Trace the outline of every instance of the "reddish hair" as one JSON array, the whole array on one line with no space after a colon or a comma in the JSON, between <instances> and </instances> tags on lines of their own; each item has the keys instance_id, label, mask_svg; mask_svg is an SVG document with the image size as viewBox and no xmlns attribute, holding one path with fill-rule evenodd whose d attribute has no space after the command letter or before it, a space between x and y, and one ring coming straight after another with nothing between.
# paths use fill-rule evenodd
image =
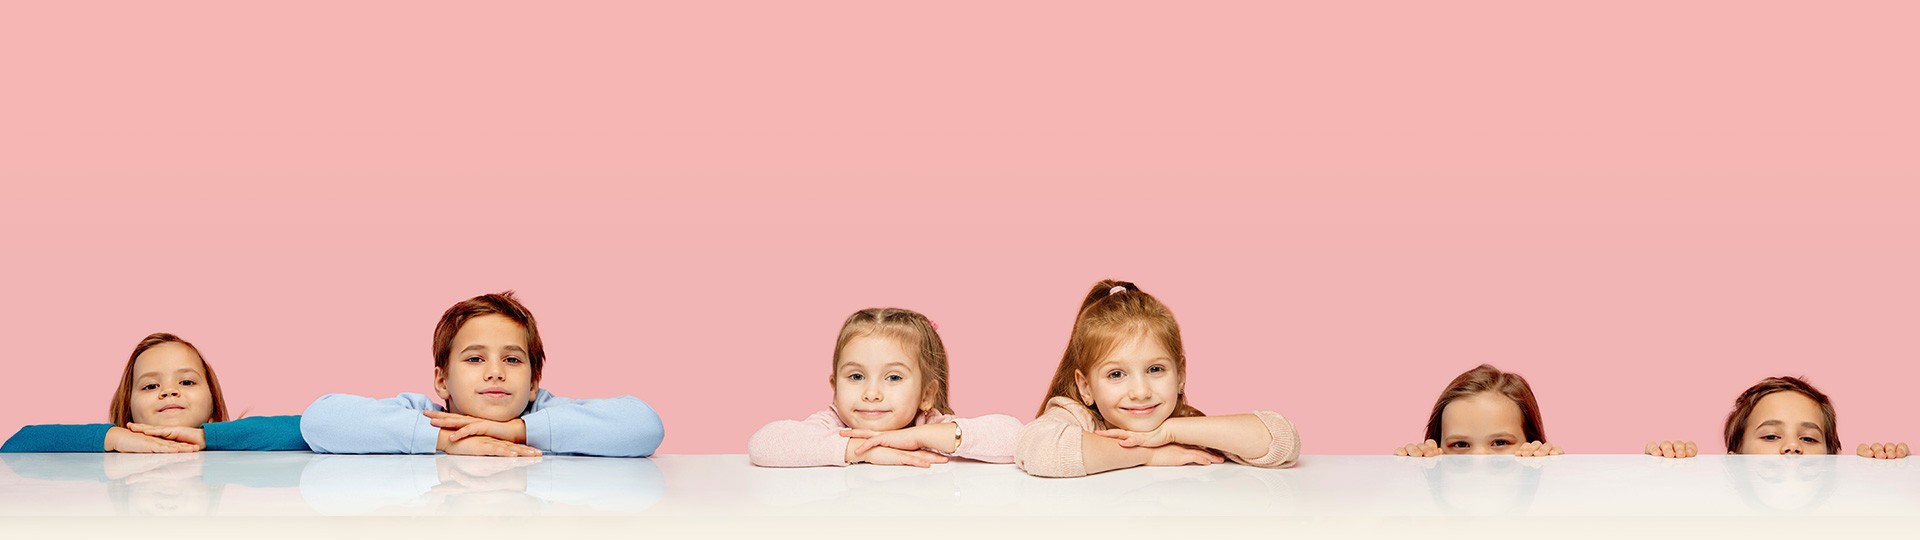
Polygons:
<instances>
[{"instance_id":1,"label":"reddish hair","mask_svg":"<svg viewBox=\"0 0 1920 540\"><path fill-rule=\"evenodd\" d=\"M539 382L544 362L544 351L533 314L517 300L512 290L500 293L477 296L453 305L441 317L435 329L433 339L434 366L443 370L447 368L452 352L452 340L459 330L467 321L480 316L495 314L504 316L522 326L527 334L528 361L533 382Z\"/></svg>"},{"instance_id":2,"label":"reddish hair","mask_svg":"<svg viewBox=\"0 0 1920 540\"><path fill-rule=\"evenodd\" d=\"M1490 365L1484 364L1461 374L1451 381L1437 400L1431 412L1427 426L1427 440L1442 441L1442 416L1446 407L1453 401L1486 392L1493 392L1508 398L1518 405L1522 414L1522 426L1527 442L1547 442L1539 405L1527 381L1519 374L1502 371Z\"/></svg>"},{"instance_id":3,"label":"reddish hair","mask_svg":"<svg viewBox=\"0 0 1920 540\"><path fill-rule=\"evenodd\" d=\"M1046 401L1058 396L1075 398L1078 394L1074 373L1086 375L1086 371L1129 340L1143 336L1157 341L1172 357L1175 371L1185 380L1187 365L1176 320L1168 307L1130 282L1110 280L1099 281L1090 289L1077 315L1068 344L1037 415L1045 415ZM1188 417L1203 416L1202 412L1190 405L1183 391L1178 397L1172 417ZM1089 407L1095 419L1105 422L1097 408Z\"/></svg>"},{"instance_id":4,"label":"reddish hair","mask_svg":"<svg viewBox=\"0 0 1920 540\"><path fill-rule=\"evenodd\" d=\"M201 362L206 378L206 384L212 398L212 412L208 422L223 422L228 420L228 415L220 385L211 365L194 345L172 334L163 332L148 335L138 343L126 363L122 377L110 403L109 410L109 423L115 426L123 426L132 421L131 395L135 376L135 364L138 358L149 349L165 343L178 343L190 349Z\"/></svg>"},{"instance_id":5,"label":"reddish hair","mask_svg":"<svg viewBox=\"0 0 1920 540\"><path fill-rule=\"evenodd\" d=\"M1769 377L1750 387L1734 400L1734 407L1726 420L1725 429L1726 445L1730 453L1739 453L1747 428L1749 417L1759 401L1767 395L1788 391L1800 393L1815 401L1820 408L1823 418L1822 430L1828 454L1839 454L1841 446L1837 432L1837 417L1829 398L1802 379L1794 377Z\"/></svg>"}]
</instances>

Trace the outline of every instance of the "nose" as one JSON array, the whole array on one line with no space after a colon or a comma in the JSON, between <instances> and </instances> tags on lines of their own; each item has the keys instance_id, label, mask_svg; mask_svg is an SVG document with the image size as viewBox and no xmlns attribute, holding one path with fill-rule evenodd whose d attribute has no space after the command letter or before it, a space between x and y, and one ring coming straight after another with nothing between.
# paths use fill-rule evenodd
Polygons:
<instances>
[{"instance_id":1,"label":"nose","mask_svg":"<svg viewBox=\"0 0 1920 540\"><path fill-rule=\"evenodd\" d=\"M878 403L882 397L877 385L870 384L863 386L862 395L862 402Z\"/></svg>"},{"instance_id":2,"label":"nose","mask_svg":"<svg viewBox=\"0 0 1920 540\"><path fill-rule=\"evenodd\" d=\"M1796 445L1788 445L1782 447L1781 453L1784 455L1803 455L1804 451Z\"/></svg>"},{"instance_id":3,"label":"nose","mask_svg":"<svg viewBox=\"0 0 1920 540\"><path fill-rule=\"evenodd\" d=\"M487 380L504 380L504 362L487 362L487 368L484 374Z\"/></svg>"},{"instance_id":4,"label":"nose","mask_svg":"<svg viewBox=\"0 0 1920 540\"><path fill-rule=\"evenodd\" d=\"M1151 397L1151 389L1144 377L1132 377L1132 383L1128 389L1128 397L1137 400L1143 400Z\"/></svg>"}]
</instances>

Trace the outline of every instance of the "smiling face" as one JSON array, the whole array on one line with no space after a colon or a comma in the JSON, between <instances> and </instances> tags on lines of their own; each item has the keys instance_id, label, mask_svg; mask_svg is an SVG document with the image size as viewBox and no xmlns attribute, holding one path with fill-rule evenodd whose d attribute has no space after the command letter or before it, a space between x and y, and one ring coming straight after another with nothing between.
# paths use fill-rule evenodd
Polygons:
<instances>
[{"instance_id":1,"label":"smiling face","mask_svg":"<svg viewBox=\"0 0 1920 540\"><path fill-rule=\"evenodd\" d=\"M163 426L198 427L207 422L214 412L213 399L204 362L192 347L176 342L169 342L153 346L140 354L134 361L131 391L128 396L132 422Z\"/></svg>"},{"instance_id":2,"label":"smiling face","mask_svg":"<svg viewBox=\"0 0 1920 540\"><path fill-rule=\"evenodd\" d=\"M1524 418L1519 404L1503 395L1488 391L1456 399L1447 404L1441 415L1441 440L1437 441L1447 454L1512 454L1520 444L1525 444Z\"/></svg>"},{"instance_id":3,"label":"smiling face","mask_svg":"<svg viewBox=\"0 0 1920 540\"><path fill-rule=\"evenodd\" d=\"M537 384L528 359L528 333L525 327L502 314L486 314L467 320L451 339L451 354L445 368L435 368L435 390L452 412L493 421L505 422L520 417L537 393Z\"/></svg>"},{"instance_id":4,"label":"smiling face","mask_svg":"<svg viewBox=\"0 0 1920 540\"><path fill-rule=\"evenodd\" d=\"M933 397L925 391L927 382L913 351L896 339L870 334L866 336L850 338L840 352L834 380L834 405L843 423L853 428L880 431L896 430L909 426L921 412L933 407Z\"/></svg>"},{"instance_id":5,"label":"smiling face","mask_svg":"<svg viewBox=\"0 0 1920 540\"><path fill-rule=\"evenodd\" d=\"M1823 431L1824 416L1818 403L1807 395L1793 391L1781 391L1766 395L1756 402L1747 420L1747 428L1740 444L1740 454L1827 454L1827 436Z\"/></svg>"},{"instance_id":6,"label":"smiling face","mask_svg":"<svg viewBox=\"0 0 1920 540\"><path fill-rule=\"evenodd\" d=\"M1160 342L1143 333L1122 344L1085 372L1074 372L1082 404L1092 400L1092 406L1108 424L1120 429L1139 432L1153 431L1174 413L1184 386L1184 374L1178 372L1174 357Z\"/></svg>"}]
</instances>

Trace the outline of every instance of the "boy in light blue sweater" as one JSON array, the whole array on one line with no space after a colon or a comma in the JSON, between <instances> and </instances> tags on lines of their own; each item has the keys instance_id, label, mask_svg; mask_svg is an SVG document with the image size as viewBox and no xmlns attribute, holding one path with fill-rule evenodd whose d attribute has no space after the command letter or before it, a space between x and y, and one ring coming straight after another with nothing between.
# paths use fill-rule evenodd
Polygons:
<instances>
[{"instance_id":1,"label":"boy in light blue sweater","mask_svg":"<svg viewBox=\"0 0 1920 540\"><path fill-rule=\"evenodd\" d=\"M478 296L452 306L442 317L434 333L434 387L445 408L420 393L404 393L394 398L380 399L333 393L316 400L301 417L301 433L314 452L360 454L437 453L515 457L540 455L544 452L644 458L655 451L665 435L660 417L645 403L633 397L580 400L558 397L538 387L545 356L533 315L509 292Z\"/></svg>"}]
</instances>

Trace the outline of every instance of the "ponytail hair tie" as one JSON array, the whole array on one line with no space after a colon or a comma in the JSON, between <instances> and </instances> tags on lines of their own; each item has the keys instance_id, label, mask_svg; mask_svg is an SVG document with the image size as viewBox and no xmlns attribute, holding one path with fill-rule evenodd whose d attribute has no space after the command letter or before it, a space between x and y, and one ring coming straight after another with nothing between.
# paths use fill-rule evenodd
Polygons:
<instances>
[{"instance_id":1,"label":"ponytail hair tie","mask_svg":"<svg viewBox=\"0 0 1920 540\"><path fill-rule=\"evenodd\" d=\"M1127 290L1125 286L1113 286L1109 291L1109 296L1119 294Z\"/></svg>"}]
</instances>

